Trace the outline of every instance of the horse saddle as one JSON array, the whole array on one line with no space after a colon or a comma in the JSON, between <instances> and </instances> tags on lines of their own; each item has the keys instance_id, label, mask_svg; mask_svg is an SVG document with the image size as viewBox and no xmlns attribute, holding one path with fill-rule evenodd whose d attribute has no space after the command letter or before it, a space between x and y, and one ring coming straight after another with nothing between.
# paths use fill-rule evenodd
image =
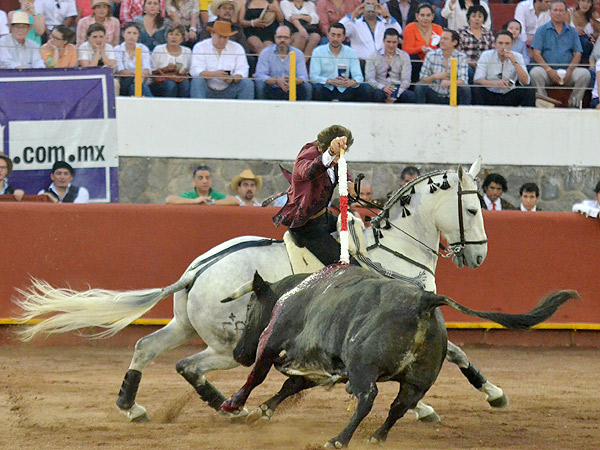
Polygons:
<instances>
[{"instance_id":1,"label":"horse saddle","mask_svg":"<svg viewBox=\"0 0 600 450\"><path fill-rule=\"evenodd\" d=\"M323 263L306 248L298 245L290 232L286 231L283 238L292 268L294 274L305 273L313 273L324 267ZM367 255L367 252L363 234L364 224L362 220L351 214L348 214L349 244L349 253L357 259L362 266L368 269L356 256L359 254ZM341 227L341 221L339 217L337 225L338 233Z\"/></svg>"}]
</instances>

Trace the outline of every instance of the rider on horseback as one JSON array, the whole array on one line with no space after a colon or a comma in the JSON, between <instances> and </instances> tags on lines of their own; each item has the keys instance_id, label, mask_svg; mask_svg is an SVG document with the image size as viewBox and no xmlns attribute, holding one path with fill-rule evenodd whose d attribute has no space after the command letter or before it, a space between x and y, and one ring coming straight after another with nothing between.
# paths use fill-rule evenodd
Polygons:
<instances>
[{"instance_id":1,"label":"rider on horseback","mask_svg":"<svg viewBox=\"0 0 600 450\"><path fill-rule=\"evenodd\" d=\"M342 149L347 151L354 141L350 130L340 125L333 125L319 132L316 141L305 144L296 158L291 177L291 185L287 191L288 199L286 205L272 218L276 226L282 224L287 226L297 245L309 249L325 266L340 260L340 246L330 233L336 230L337 218L329 211L328 207L338 181L338 177L335 168Z\"/></svg>"}]
</instances>

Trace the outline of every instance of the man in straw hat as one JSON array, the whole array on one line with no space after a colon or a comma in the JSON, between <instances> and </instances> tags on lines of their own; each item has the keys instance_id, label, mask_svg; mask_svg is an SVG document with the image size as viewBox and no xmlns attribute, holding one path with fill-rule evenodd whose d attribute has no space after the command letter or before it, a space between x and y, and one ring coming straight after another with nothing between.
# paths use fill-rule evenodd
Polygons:
<instances>
[{"instance_id":1,"label":"man in straw hat","mask_svg":"<svg viewBox=\"0 0 600 450\"><path fill-rule=\"evenodd\" d=\"M298 245L308 248L323 264L328 265L338 261L340 256L340 245L330 234L336 230L337 218L329 211L328 207L335 189L338 183L338 177L336 168L341 149L348 150L353 143L353 137L350 130L340 125L333 125L319 132L316 140L305 144L296 159L291 176L291 185L287 191L288 199L286 205L272 218L275 225L286 225Z\"/></svg>"},{"instance_id":2,"label":"man in straw hat","mask_svg":"<svg viewBox=\"0 0 600 450\"><path fill-rule=\"evenodd\" d=\"M231 188L233 192L237 193L236 198L239 202L239 206L261 206L261 203L257 201L255 197L257 192L262 188L262 176L255 176L250 169L244 169L238 176L234 177L231 183Z\"/></svg>"},{"instance_id":3,"label":"man in straw hat","mask_svg":"<svg viewBox=\"0 0 600 450\"><path fill-rule=\"evenodd\" d=\"M2 152L0 152L0 195L14 195L16 200L21 201L24 195L24 191L20 189L16 189L8 184L8 178L12 172L13 166L12 160Z\"/></svg>"},{"instance_id":4,"label":"man in straw hat","mask_svg":"<svg viewBox=\"0 0 600 450\"><path fill-rule=\"evenodd\" d=\"M216 20L223 21L231 23L232 31L237 32L229 38L230 40L239 43L245 50L247 54L249 50L248 44L243 29L240 24L231 22L237 15L240 9L240 4L232 0L215 0L210 5L209 9L213 15L217 16ZM214 27L215 20L207 23L200 34L199 39L201 41L210 38L211 34L206 27Z\"/></svg>"},{"instance_id":5,"label":"man in straw hat","mask_svg":"<svg viewBox=\"0 0 600 450\"><path fill-rule=\"evenodd\" d=\"M215 21L214 26L206 28L211 32L211 38L207 39L196 44L193 49L190 74L193 78L191 83L190 96L194 98L254 99L254 83L248 79L249 67L244 49L240 44L230 41L229 38L237 33L231 29L231 23L223 21Z\"/></svg>"},{"instance_id":6,"label":"man in straw hat","mask_svg":"<svg viewBox=\"0 0 600 450\"><path fill-rule=\"evenodd\" d=\"M26 37L31 27L28 14L24 12L15 12L12 16L10 28L11 33L0 38L0 68L7 69L36 68L46 68L40 54L40 46Z\"/></svg>"}]
</instances>

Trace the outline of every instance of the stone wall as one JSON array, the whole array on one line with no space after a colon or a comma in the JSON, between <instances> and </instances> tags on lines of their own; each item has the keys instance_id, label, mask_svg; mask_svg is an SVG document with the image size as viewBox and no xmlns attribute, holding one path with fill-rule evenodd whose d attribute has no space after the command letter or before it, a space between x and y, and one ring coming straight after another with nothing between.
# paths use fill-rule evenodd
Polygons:
<instances>
[{"instance_id":1,"label":"stone wall","mask_svg":"<svg viewBox=\"0 0 600 450\"><path fill-rule=\"evenodd\" d=\"M205 164L211 167L214 181L212 186L221 192L232 194L229 186L231 179L248 167L257 175L263 176L263 187L258 196L261 200L286 188L287 183L279 171L279 163L291 170L294 161L266 161L244 160L120 157L119 176L120 203L162 203L168 195L180 193L191 189L191 173L197 165ZM541 190L540 208L547 211L570 211L572 204L594 196L593 190L600 177L600 168L527 166L485 166L479 176L479 186L487 173L498 172L508 179L508 191L503 197L517 207L519 203L518 189L525 182L536 182ZM399 177L401 171L408 163L371 163L349 161L349 169L352 174L365 173L365 179L370 180L376 197L383 197L389 192L400 186ZM427 164L410 163L420 168L422 173L440 169L456 169L455 165Z\"/></svg>"}]
</instances>

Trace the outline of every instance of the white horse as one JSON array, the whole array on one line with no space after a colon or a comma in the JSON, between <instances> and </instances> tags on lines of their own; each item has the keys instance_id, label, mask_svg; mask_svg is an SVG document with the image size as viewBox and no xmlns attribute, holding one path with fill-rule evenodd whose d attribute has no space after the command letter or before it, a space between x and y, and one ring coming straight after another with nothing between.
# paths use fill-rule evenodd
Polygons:
<instances>
[{"instance_id":1,"label":"white horse","mask_svg":"<svg viewBox=\"0 0 600 450\"><path fill-rule=\"evenodd\" d=\"M177 363L176 369L211 407L217 409L225 398L204 376L209 371L236 368L232 352L243 330L249 294L241 301L222 304L221 300L231 296L236 286L238 293L246 292L257 270L269 281L277 281L293 273L285 245L279 241L253 236L243 236L220 244L199 257L189 266L179 280L168 287L137 291L111 291L96 289L80 292L54 288L43 282L35 281L33 286L18 303L23 310L22 320L26 321L45 314L55 314L21 331L22 339L29 340L39 333L59 333L90 327L101 327L105 330L91 336L106 337L113 335L155 306L160 301L174 293L174 318L164 327L136 342L134 354L117 399L117 406L132 421L148 421L147 412L135 400L144 367L154 358L165 351L179 346L198 336L208 345L206 349ZM389 277L408 278L430 291L436 291L435 274L441 232L451 244L449 254L458 266L478 267L487 255L487 242L475 179L482 165L478 159L467 174L460 166L457 172L437 172L417 178L395 192L380 213L373 220L371 230L364 231L369 253L357 256L361 263ZM501 389L488 382L470 362L462 350L449 342L448 359L457 364L473 386L485 393L487 401L494 407L504 407L509 403ZM414 411L420 420L440 420L431 406L420 403Z\"/></svg>"}]
</instances>

